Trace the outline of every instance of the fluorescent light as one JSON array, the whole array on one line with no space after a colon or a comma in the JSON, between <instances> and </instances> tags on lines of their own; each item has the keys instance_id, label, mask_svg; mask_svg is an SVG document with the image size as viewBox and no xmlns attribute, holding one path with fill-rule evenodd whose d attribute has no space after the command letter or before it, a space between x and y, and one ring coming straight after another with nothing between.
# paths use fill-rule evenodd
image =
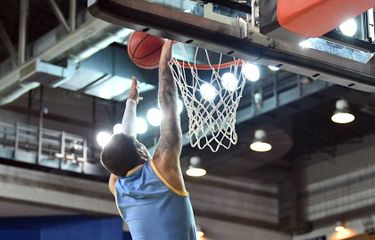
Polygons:
<instances>
[{"instance_id":1,"label":"fluorescent light","mask_svg":"<svg viewBox=\"0 0 375 240\"><path fill-rule=\"evenodd\" d=\"M258 66L254 64L250 63L245 63L242 67L242 72L246 78L248 80L254 82L258 81L260 78L260 71Z\"/></svg>"},{"instance_id":2,"label":"fluorescent light","mask_svg":"<svg viewBox=\"0 0 375 240\"><path fill-rule=\"evenodd\" d=\"M299 44L300 47L305 48L312 48L312 46L313 46L311 41L309 40L311 39L306 39L308 40L301 41Z\"/></svg>"},{"instance_id":3,"label":"fluorescent light","mask_svg":"<svg viewBox=\"0 0 375 240\"><path fill-rule=\"evenodd\" d=\"M268 66L268 68L272 71L276 71L280 70L280 68L275 66Z\"/></svg>"},{"instance_id":4,"label":"fluorescent light","mask_svg":"<svg viewBox=\"0 0 375 240\"><path fill-rule=\"evenodd\" d=\"M103 148L108 144L111 139L111 137L112 137L110 133L103 131L102 131L98 133L96 137L97 143Z\"/></svg>"}]
</instances>

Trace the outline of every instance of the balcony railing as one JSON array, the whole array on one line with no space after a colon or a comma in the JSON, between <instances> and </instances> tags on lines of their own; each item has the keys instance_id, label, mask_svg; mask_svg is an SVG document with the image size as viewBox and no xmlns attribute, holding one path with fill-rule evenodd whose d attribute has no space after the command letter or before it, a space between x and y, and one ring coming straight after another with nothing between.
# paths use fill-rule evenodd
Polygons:
<instances>
[{"instance_id":1,"label":"balcony railing","mask_svg":"<svg viewBox=\"0 0 375 240\"><path fill-rule=\"evenodd\" d=\"M22 124L17 122L13 124L2 122L0 122L0 157L7 159L12 159L18 161L37 164L38 165L81 173L85 173L85 164L87 164L88 149L87 144L87 140L83 137L62 131L59 131Z\"/></svg>"}]
</instances>

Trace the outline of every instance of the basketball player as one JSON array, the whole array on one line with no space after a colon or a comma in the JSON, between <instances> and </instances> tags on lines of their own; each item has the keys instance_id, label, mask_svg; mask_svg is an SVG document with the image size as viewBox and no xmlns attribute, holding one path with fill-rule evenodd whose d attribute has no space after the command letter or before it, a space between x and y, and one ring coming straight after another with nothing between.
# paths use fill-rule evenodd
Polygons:
<instances>
[{"instance_id":1,"label":"basketball player","mask_svg":"<svg viewBox=\"0 0 375 240\"><path fill-rule=\"evenodd\" d=\"M101 161L103 165L111 174L108 187L114 196L120 214L124 221L128 224L133 240L196 240L195 223L193 212L189 197L185 187L180 165L181 141L182 136L179 115L177 109L177 90L171 73L168 64L171 58L172 41L167 40L162 49L159 70L159 102L163 117L161 123L160 138L152 158L145 147L136 138L136 108L138 101L138 84L136 79L134 78L127 102L122 123L123 129L123 134L114 135L109 143L102 152Z\"/></svg>"}]
</instances>

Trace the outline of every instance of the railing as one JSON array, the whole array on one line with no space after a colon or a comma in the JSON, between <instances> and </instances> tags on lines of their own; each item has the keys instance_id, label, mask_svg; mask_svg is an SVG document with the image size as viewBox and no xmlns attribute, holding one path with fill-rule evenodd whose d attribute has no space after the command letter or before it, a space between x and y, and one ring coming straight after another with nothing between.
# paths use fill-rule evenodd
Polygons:
<instances>
[{"instance_id":1,"label":"railing","mask_svg":"<svg viewBox=\"0 0 375 240\"><path fill-rule=\"evenodd\" d=\"M0 157L36 164L44 166L77 172L84 173L84 166L87 161L87 152L88 154L87 140L80 136L64 132L57 131L23 124L17 122L12 124L0 122Z\"/></svg>"}]
</instances>

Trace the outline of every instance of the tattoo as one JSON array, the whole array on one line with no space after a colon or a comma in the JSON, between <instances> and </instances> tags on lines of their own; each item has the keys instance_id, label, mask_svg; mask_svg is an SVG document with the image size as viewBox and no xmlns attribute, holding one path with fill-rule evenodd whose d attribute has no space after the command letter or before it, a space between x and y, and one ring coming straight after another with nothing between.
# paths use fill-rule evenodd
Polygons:
<instances>
[{"instance_id":1,"label":"tattoo","mask_svg":"<svg viewBox=\"0 0 375 240\"><path fill-rule=\"evenodd\" d=\"M179 116L177 112L177 89L170 69L167 61L161 61L159 69L159 101L160 107L163 113L164 117L161 124L161 136L157 148L157 150L165 151L166 150L175 152L176 154L180 154L181 148L181 134L180 120Z\"/></svg>"}]
</instances>

